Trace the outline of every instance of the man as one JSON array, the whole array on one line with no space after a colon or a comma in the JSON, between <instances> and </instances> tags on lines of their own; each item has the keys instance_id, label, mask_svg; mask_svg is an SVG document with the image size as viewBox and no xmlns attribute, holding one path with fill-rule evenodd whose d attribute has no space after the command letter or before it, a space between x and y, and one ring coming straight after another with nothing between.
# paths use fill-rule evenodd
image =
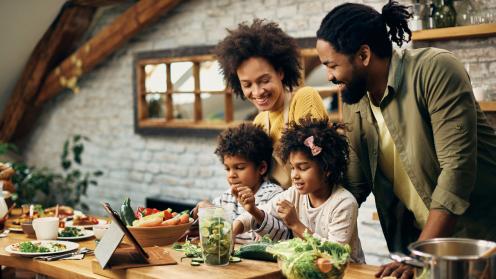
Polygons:
<instances>
[{"instance_id":1,"label":"man","mask_svg":"<svg viewBox=\"0 0 496 279\"><path fill-rule=\"evenodd\" d=\"M327 67L328 79L341 87L342 96L345 103L343 117L347 127L351 150L348 176L349 188L360 204L373 191L382 227L390 251L407 251L406 246L414 241L440 237L465 237L496 240L496 135L474 99L469 78L461 63L448 51L433 48L397 50L392 50L392 41L400 46L411 38L404 39L404 35L412 36L406 22L411 16L406 7L393 1L384 6L381 13L366 5L346 3L337 7L327 14L317 32L317 49L321 62ZM412 276L412 270L403 265L392 263L382 267L376 276L391 275L407 279Z\"/></svg>"}]
</instances>

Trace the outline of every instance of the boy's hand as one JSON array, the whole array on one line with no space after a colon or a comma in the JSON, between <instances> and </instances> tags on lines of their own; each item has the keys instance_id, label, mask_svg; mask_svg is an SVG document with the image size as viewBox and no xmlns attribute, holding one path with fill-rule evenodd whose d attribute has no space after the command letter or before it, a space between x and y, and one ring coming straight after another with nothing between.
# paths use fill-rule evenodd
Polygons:
<instances>
[{"instance_id":1,"label":"boy's hand","mask_svg":"<svg viewBox=\"0 0 496 279\"><path fill-rule=\"evenodd\" d=\"M277 212L279 217L289 228L293 230L294 227L301 224L300 220L298 218L296 210L293 204L286 200L281 200L277 202Z\"/></svg>"},{"instance_id":2,"label":"boy's hand","mask_svg":"<svg viewBox=\"0 0 496 279\"><path fill-rule=\"evenodd\" d=\"M255 197L252 191L249 187L243 186L237 186L239 187L234 187L232 191L234 196L236 196L236 197L238 201L243 207L246 211L252 214L255 210L256 208L255 201Z\"/></svg>"},{"instance_id":3,"label":"boy's hand","mask_svg":"<svg viewBox=\"0 0 496 279\"><path fill-rule=\"evenodd\" d=\"M240 221L236 220L233 223L232 236L233 240L232 238L233 243L232 247L234 248L234 244L236 243L236 239L237 235L241 234L244 230L244 226L243 225Z\"/></svg>"},{"instance_id":4,"label":"boy's hand","mask_svg":"<svg viewBox=\"0 0 496 279\"><path fill-rule=\"evenodd\" d=\"M215 206L207 200L205 200L198 202L198 203L192 211L192 218L197 219L198 217L198 212L199 208L203 208Z\"/></svg>"}]
</instances>

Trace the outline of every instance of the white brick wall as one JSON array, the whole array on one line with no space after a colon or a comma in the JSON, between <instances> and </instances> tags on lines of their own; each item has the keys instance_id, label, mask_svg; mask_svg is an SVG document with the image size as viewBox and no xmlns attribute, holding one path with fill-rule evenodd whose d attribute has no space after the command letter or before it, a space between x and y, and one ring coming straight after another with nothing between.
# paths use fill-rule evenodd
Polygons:
<instances>
[{"instance_id":1,"label":"white brick wall","mask_svg":"<svg viewBox=\"0 0 496 279\"><path fill-rule=\"evenodd\" d=\"M73 134L83 134L91 138L91 143L87 143L83 159L84 167L89 170L102 170L105 174L99 181L99 187L90 187L88 197L83 200L90 205L93 214L104 214L99 202L106 200L117 207L127 195L131 197L134 206L143 204L147 196L165 196L172 199L193 201L216 196L227 188L223 168L213 153L216 143L215 138L181 137L162 136L154 137L134 134L132 87L132 57L135 52L173 48L191 45L214 45L226 35L225 28L231 28L241 21L260 17L278 22L286 32L296 37L314 36L322 18L333 7L346 1L312 0L190 0L184 2L137 35L80 81L81 92L77 95L66 92L45 106L36 128L27 140L24 154L29 164L59 170L59 162L63 141ZM496 61L495 38L446 42L437 45L451 50L470 63L471 75L496 85L495 65ZM379 224L370 220L375 207L373 196L360 208L359 223L360 235L368 263L376 264L383 262L387 251ZM97 22L87 35L88 39L136 1L131 1L126 5L112 6L101 11ZM366 0L368 4L380 9L385 1ZM492 7L496 7L496 0L490 0Z\"/></svg>"}]
</instances>

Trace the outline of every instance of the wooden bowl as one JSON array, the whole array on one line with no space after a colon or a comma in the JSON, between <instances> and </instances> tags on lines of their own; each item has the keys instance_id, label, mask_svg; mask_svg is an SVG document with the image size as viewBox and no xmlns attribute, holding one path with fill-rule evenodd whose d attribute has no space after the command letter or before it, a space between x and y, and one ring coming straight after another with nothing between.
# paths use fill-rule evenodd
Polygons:
<instances>
[{"instance_id":1,"label":"wooden bowl","mask_svg":"<svg viewBox=\"0 0 496 279\"><path fill-rule=\"evenodd\" d=\"M191 218L190 222L186 224L182 224L171 226L144 227L128 227L128 228L132 234L140 244L144 247L159 246L163 246L172 244L178 240L192 225L193 221Z\"/></svg>"}]
</instances>

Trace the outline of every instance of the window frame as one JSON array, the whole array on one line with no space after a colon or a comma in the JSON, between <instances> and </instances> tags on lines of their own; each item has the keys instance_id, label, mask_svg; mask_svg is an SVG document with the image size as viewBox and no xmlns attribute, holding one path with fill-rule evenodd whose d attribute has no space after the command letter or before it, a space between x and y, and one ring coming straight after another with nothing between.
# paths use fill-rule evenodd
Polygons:
<instances>
[{"instance_id":1,"label":"window frame","mask_svg":"<svg viewBox=\"0 0 496 279\"><path fill-rule=\"evenodd\" d=\"M200 62L215 60L215 57L212 52L215 46L196 46L192 47L183 47L172 49L138 52L133 55L133 89L134 127L135 133L147 135L168 135L209 136L218 135L220 131L229 126L244 122L240 120L236 121L233 119L235 109L233 100L237 97L227 88L224 90L216 91L215 94L224 94L224 113L225 117L223 122L217 123L210 121L206 121L202 119L202 113L201 94L214 92L214 91L201 91L199 83ZM194 118L191 120L174 120L173 115L173 95L179 92L174 93L170 79L170 64L175 62L194 62L193 73L195 83L193 94L195 94L194 109ZM145 98L147 94L145 87L145 65L165 63L167 68L167 90L165 93L165 117L160 119L146 118L147 110L147 104ZM302 81L305 81L305 58L311 56L318 56L315 47L316 38L310 37L297 39L301 51L302 67ZM319 92L322 97L337 94L338 98L338 112L329 113L330 118L334 121L342 120L342 100L340 95L335 88L327 87L315 88ZM301 82L302 87L305 82Z\"/></svg>"}]
</instances>

